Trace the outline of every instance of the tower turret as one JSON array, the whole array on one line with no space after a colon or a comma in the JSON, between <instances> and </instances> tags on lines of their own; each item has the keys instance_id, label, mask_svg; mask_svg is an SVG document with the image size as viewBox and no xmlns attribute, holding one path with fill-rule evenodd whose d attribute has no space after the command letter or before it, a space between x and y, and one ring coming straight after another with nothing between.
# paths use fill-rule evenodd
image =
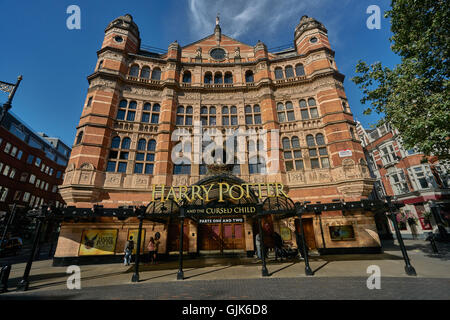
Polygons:
<instances>
[{"instance_id":1,"label":"tower turret","mask_svg":"<svg viewBox=\"0 0 450 320\"><path fill-rule=\"evenodd\" d=\"M138 26L134 22L132 17L130 14L126 14L117 18L110 23L105 30L105 37L101 48L108 47L112 47L136 54L139 50L141 41Z\"/></svg>"},{"instance_id":2,"label":"tower turret","mask_svg":"<svg viewBox=\"0 0 450 320\"><path fill-rule=\"evenodd\" d=\"M300 19L300 23L296 27L294 36L295 46L298 54L305 54L309 51L325 47L331 49L328 39L327 30L323 24L313 18L312 18L305 15Z\"/></svg>"}]
</instances>

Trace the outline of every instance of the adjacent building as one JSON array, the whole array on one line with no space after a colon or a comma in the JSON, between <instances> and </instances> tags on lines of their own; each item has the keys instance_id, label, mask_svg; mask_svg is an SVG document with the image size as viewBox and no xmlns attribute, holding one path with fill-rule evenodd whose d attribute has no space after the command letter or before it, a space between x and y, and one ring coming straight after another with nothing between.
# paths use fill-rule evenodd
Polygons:
<instances>
[{"instance_id":1,"label":"adjacent building","mask_svg":"<svg viewBox=\"0 0 450 320\"><path fill-rule=\"evenodd\" d=\"M58 186L63 183L64 174L70 155L71 149L58 138L50 138L45 135L36 133L15 115L8 113L0 127L0 213L10 212L11 205L15 204L20 208L27 208L39 206L45 204L61 207L66 204L59 193Z\"/></svg>"},{"instance_id":2,"label":"adjacent building","mask_svg":"<svg viewBox=\"0 0 450 320\"><path fill-rule=\"evenodd\" d=\"M404 204L398 217L400 229L405 238L425 238L430 231L437 233L438 225L450 232L450 163L443 161L439 161L434 157L426 157L414 149L406 150L403 146L401 137L397 129L393 128L387 123L371 129L364 129L359 122L357 128L371 173L376 180L372 197L383 200L385 196L395 196L397 200ZM393 225L381 216L376 220L380 232L383 236L394 232ZM436 206L436 213L433 214L432 206Z\"/></svg>"},{"instance_id":3,"label":"adjacent building","mask_svg":"<svg viewBox=\"0 0 450 320\"><path fill-rule=\"evenodd\" d=\"M155 186L191 186L208 175L207 164L195 162L188 156L181 162L173 161L173 154L188 155L193 148L173 139L173 133L182 130L192 136L201 135L206 128L225 136L230 130L260 133L266 131L278 134L270 142L253 141L251 135L235 143L244 149L237 154L224 145L216 162L223 162L231 158L233 176L262 188L259 192L268 195L267 183L283 183L285 191L293 201L304 201L330 203L334 200L356 201L367 198L372 190L374 179L370 175L363 150L356 134L356 125L343 87L344 75L339 72L325 26L313 18L303 16L293 31L293 47L276 53L269 51L264 43L256 40L254 45L245 44L222 33L218 19L212 34L195 42L182 46L176 41L170 44L166 53L149 52L142 44L139 28L128 13L112 21L106 28L95 69L88 77L89 86L61 192L66 204L80 208L90 208L95 204L108 208L149 205ZM372 211L361 210L350 214L330 211L319 214L311 212L303 215L307 241L310 249L367 249L378 250L380 246ZM114 218L101 218L89 223L63 223L55 259L76 258L89 252L93 255L122 255L126 238L137 229L137 220L120 221ZM254 252L255 220L246 217L228 224L202 223L186 219L184 249L190 253L215 252ZM144 225L146 246L150 237L158 233L161 237L160 253L169 254L178 250L179 224L176 220L164 223L146 221ZM296 246L294 234L295 219L283 220L268 217L270 228L280 233L286 243ZM108 232L113 240L110 249L101 251L88 251L83 243L93 239ZM332 227L338 228L346 226L347 237L339 238L330 232ZM252 151L265 149L270 158L252 156ZM269 147L275 141L279 148Z\"/></svg>"}]
</instances>

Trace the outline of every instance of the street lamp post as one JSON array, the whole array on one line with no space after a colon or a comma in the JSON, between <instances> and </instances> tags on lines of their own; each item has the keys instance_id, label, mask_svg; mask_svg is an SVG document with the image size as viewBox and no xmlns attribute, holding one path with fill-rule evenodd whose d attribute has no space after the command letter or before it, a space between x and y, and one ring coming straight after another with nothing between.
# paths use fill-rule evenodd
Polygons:
<instances>
[{"instance_id":1,"label":"street lamp post","mask_svg":"<svg viewBox=\"0 0 450 320\"><path fill-rule=\"evenodd\" d=\"M14 97L16 91L22 79L22 76L20 75L17 80L16 84L15 85L7 83L1 82L0 80L0 85L1 85L0 89L6 92L10 92L8 99L3 105L2 109L0 113L0 125L1 125L8 111L11 109L12 105L12 101Z\"/></svg>"},{"instance_id":2,"label":"street lamp post","mask_svg":"<svg viewBox=\"0 0 450 320\"><path fill-rule=\"evenodd\" d=\"M390 213L388 215L392 222L396 235L398 241L400 246L404 261L405 261L405 270L406 274L412 276L417 276L416 272L414 268L411 264L408 256L406 248L403 241L401 233L399 229L397 221L396 216L393 209L393 205L391 201L391 197L390 196L386 196L385 198L387 202L388 208Z\"/></svg>"},{"instance_id":3,"label":"street lamp post","mask_svg":"<svg viewBox=\"0 0 450 320\"><path fill-rule=\"evenodd\" d=\"M138 213L139 225L138 233L136 257L135 262L135 271L132 277L132 282L139 282L139 270L140 256L141 246L142 230L143 222L144 218L143 213L140 209L135 209L139 211Z\"/></svg>"},{"instance_id":4,"label":"street lamp post","mask_svg":"<svg viewBox=\"0 0 450 320\"><path fill-rule=\"evenodd\" d=\"M25 269L24 274L22 279L18 285L17 290L20 291L27 291L29 286L29 276L34 258L36 253L37 246L40 238L41 230L42 223L46 216L47 211L47 207L43 206L40 210L32 210L33 212L38 214L34 217L37 219L37 223L34 240L31 252Z\"/></svg>"},{"instance_id":5,"label":"street lamp post","mask_svg":"<svg viewBox=\"0 0 450 320\"><path fill-rule=\"evenodd\" d=\"M297 216L298 214L299 220L299 225L301 234L302 242L301 244L296 244L299 245L297 246L302 245L304 254L305 266L305 275L310 276L314 275L314 273L311 269L309 264L309 260L307 248L305 241L304 232L302 221L302 217L304 210L304 206L297 202L295 205Z\"/></svg>"},{"instance_id":6,"label":"street lamp post","mask_svg":"<svg viewBox=\"0 0 450 320\"><path fill-rule=\"evenodd\" d=\"M260 253L262 261L262 276L265 277L269 276L268 270L266 266L266 261L265 256L266 254L265 249L263 232L262 225L262 215L261 217L262 211L262 204L257 204L257 215L259 215L258 220L259 229L260 241L260 247L261 253Z\"/></svg>"},{"instance_id":7,"label":"street lamp post","mask_svg":"<svg viewBox=\"0 0 450 320\"><path fill-rule=\"evenodd\" d=\"M183 247L184 229L185 209L184 207L180 207L180 231L179 250L179 269L177 273L177 280L184 280L183 263Z\"/></svg>"},{"instance_id":8,"label":"street lamp post","mask_svg":"<svg viewBox=\"0 0 450 320\"><path fill-rule=\"evenodd\" d=\"M0 249L3 248L3 247L5 240L9 227L9 225L13 223L15 217L16 211L16 204L14 203L10 214L8 217L6 224L4 228L0 244Z\"/></svg>"},{"instance_id":9,"label":"street lamp post","mask_svg":"<svg viewBox=\"0 0 450 320\"><path fill-rule=\"evenodd\" d=\"M429 204L431 211L433 217L435 221L438 228L438 231L442 240L446 240L447 238L447 234L445 228L442 227L442 220L440 214L440 206L434 201L430 201L430 204Z\"/></svg>"}]
</instances>

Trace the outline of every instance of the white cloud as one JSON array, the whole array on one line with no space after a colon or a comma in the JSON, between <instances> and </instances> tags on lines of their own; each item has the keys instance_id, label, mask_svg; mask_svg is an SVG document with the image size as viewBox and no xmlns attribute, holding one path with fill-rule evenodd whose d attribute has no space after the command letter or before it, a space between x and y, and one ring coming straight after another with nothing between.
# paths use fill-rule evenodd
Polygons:
<instances>
[{"instance_id":1,"label":"white cloud","mask_svg":"<svg viewBox=\"0 0 450 320\"><path fill-rule=\"evenodd\" d=\"M217 13L220 13L220 22L223 33L236 38L243 36L251 30L258 30L262 31L266 34L272 34L276 32L276 28L282 23L295 17L298 21L307 8L315 7L317 3L322 1L314 0L309 1L291 0L220 0L215 1L207 0L189 0L189 17L191 21L191 32L198 36L201 36L213 33Z\"/></svg>"}]
</instances>

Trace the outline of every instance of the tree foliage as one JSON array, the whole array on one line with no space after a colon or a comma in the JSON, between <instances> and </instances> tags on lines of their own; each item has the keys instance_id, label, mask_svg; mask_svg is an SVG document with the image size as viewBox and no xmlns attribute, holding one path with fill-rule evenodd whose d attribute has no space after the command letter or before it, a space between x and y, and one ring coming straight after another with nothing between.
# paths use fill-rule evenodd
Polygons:
<instances>
[{"instance_id":1,"label":"tree foliage","mask_svg":"<svg viewBox=\"0 0 450 320\"><path fill-rule=\"evenodd\" d=\"M364 113L369 114L373 111L385 114L385 120L398 129L407 150L415 147L426 155L435 155L442 159L450 159L450 127L449 82L449 61L450 33L449 29L450 1L446 0L392 0L390 9L384 16L391 19L391 30L394 35L390 38L392 51L401 56L401 63L391 69L377 62L370 65L360 60L356 67L357 76L351 79L363 92L362 104L371 103Z\"/></svg>"}]
</instances>

